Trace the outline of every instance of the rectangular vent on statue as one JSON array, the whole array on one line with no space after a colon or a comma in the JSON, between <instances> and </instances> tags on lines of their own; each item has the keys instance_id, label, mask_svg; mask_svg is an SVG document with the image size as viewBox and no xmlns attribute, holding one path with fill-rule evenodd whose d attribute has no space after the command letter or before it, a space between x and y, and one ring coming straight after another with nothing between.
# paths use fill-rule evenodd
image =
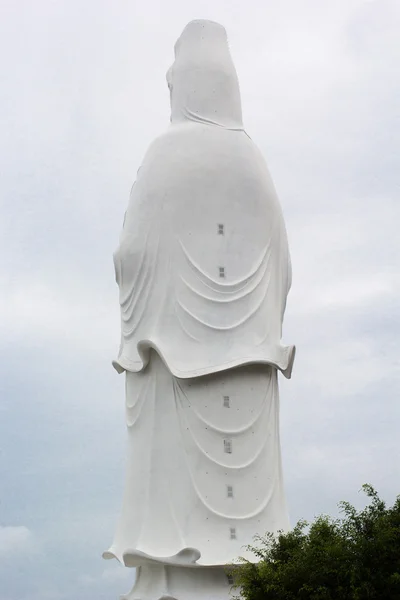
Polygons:
<instances>
[{"instance_id":1,"label":"rectangular vent on statue","mask_svg":"<svg viewBox=\"0 0 400 600\"><path fill-rule=\"evenodd\" d=\"M232 441L229 439L224 439L224 452L229 454L232 453Z\"/></svg>"}]
</instances>

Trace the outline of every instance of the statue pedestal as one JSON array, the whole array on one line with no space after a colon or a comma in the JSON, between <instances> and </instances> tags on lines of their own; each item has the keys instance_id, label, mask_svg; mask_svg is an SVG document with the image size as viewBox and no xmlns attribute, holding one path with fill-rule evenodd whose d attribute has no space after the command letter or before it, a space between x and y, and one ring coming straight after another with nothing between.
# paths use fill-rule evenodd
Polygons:
<instances>
[{"instance_id":1,"label":"statue pedestal","mask_svg":"<svg viewBox=\"0 0 400 600\"><path fill-rule=\"evenodd\" d=\"M231 585L223 567L190 567L172 566L159 564L141 566L137 568L135 584L129 593L120 597L120 600L228 600L232 598Z\"/></svg>"}]
</instances>

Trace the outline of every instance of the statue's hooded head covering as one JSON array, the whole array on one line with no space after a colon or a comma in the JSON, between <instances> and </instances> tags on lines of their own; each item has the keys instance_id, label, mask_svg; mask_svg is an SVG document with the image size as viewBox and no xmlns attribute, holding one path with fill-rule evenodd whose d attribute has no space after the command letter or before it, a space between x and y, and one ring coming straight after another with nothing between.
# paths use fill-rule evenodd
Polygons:
<instances>
[{"instance_id":1,"label":"statue's hooded head covering","mask_svg":"<svg viewBox=\"0 0 400 600\"><path fill-rule=\"evenodd\" d=\"M243 129L241 103L238 79L228 46L227 34L223 26L211 21L203 20L196 20L189 23L184 29L175 46L175 60L167 74L167 80L171 95L171 120L173 124L188 120L208 124L220 126L229 129Z\"/></svg>"}]
</instances>

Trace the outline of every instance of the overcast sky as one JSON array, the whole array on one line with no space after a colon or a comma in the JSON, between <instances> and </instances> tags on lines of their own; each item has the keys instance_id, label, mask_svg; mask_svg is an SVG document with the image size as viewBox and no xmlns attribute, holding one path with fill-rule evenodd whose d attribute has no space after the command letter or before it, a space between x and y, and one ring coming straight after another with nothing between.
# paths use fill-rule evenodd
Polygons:
<instances>
[{"instance_id":1,"label":"overcast sky","mask_svg":"<svg viewBox=\"0 0 400 600\"><path fill-rule=\"evenodd\" d=\"M281 437L287 494L292 523L322 513L337 514L337 501L348 500L362 507L361 484L371 482L389 503L400 493L400 301L400 76L400 2L394 0L66 0L0 0L0 167L1 171L0 280L0 600L111 600L131 588L132 572L100 557L111 541L122 498L125 459L124 380L110 367L119 344L119 308L112 261L131 187L148 144L169 124L169 96L164 76L173 59L173 45L185 24L194 18L209 18L225 24L240 80L246 129L265 154L284 209L292 255L294 278L285 321L284 342L298 346L292 381L281 380Z\"/></svg>"}]
</instances>

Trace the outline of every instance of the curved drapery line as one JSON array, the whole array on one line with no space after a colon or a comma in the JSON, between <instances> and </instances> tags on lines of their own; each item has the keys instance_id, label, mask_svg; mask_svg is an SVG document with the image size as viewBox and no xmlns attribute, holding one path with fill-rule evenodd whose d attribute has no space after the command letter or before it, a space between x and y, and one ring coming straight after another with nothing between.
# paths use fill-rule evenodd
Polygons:
<instances>
[{"instance_id":1,"label":"curved drapery line","mask_svg":"<svg viewBox=\"0 0 400 600\"><path fill-rule=\"evenodd\" d=\"M265 447L268 438L264 438L262 443L260 447L256 452L249 460L244 463L237 465L233 465L225 464L215 459L205 452L201 445L198 441L196 437L192 434L190 438L193 444L206 459L210 462L219 466L220 467L232 470L237 471L248 468L256 462L260 457ZM187 420L185 416L182 416L186 424L188 424Z\"/></svg>"},{"instance_id":2,"label":"curved drapery line","mask_svg":"<svg viewBox=\"0 0 400 600\"><path fill-rule=\"evenodd\" d=\"M195 122L206 125L216 126L227 130L234 131L240 131L244 132L245 131L243 127L228 127L210 119L203 117L192 111L186 107L182 107L182 112L183 116L189 121Z\"/></svg>"},{"instance_id":3,"label":"curved drapery line","mask_svg":"<svg viewBox=\"0 0 400 600\"><path fill-rule=\"evenodd\" d=\"M151 293L154 281L155 268L153 267L145 271L147 273L141 282L138 290L134 290L132 285L130 289L131 299L128 315L128 309L122 308L121 315L122 313L122 329L124 337L127 338L131 337L142 320L147 308L147 301ZM129 329L124 329L124 323L130 320L139 300L142 302L142 307L140 313L132 325ZM157 243L157 247L155 251L155 257L158 256L159 243ZM146 257L143 262L147 264ZM142 293L143 287L144 289L143 295Z\"/></svg>"},{"instance_id":4,"label":"curved drapery line","mask_svg":"<svg viewBox=\"0 0 400 600\"><path fill-rule=\"evenodd\" d=\"M239 291L245 287L248 283L257 273L265 260L269 248L271 244L270 241L262 252L262 255L255 267L253 267L249 274L243 278L229 283L228 282L222 283L214 279L202 270L198 263L192 259L189 253L180 239L179 241L182 251L189 264L199 277L206 280L205 284L213 283L216 286L215 291L220 291L226 293L234 293ZM228 288L233 288L241 285L242 287L232 291Z\"/></svg>"},{"instance_id":5,"label":"curved drapery line","mask_svg":"<svg viewBox=\"0 0 400 600\"><path fill-rule=\"evenodd\" d=\"M204 326L210 329L218 331L227 331L235 329L239 327L248 321L260 308L263 303L265 298L266 291L255 307L249 311L246 315L234 323L226 326L218 326L208 323L196 316L188 309L178 300L176 300L176 304L189 316L194 320Z\"/></svg>"},{"instance_id":6,"label":"curved drapery line","mask_svg":"<svg viewBox=\"0 0 400 600\"><path fill-rule=\"evenodd\" d=\"M133 427L136 423L141 414L144 405L146 401L148 392L150 385L150 379L146 379L145 385L142 385L140 391L137 392L136 397L137 398L134 404L129 404L128 399L126 402L125 415L126 413L126 423L128 428ZM132 413L134 413L135 417L132 417Z\"/></svg>"},{"instance_id":7,"label":"curved drapery line","mask_svg":"<svg viewBox=\"0 0 400 600\"><path fill-rule=\"evenodd\" d=\"M149 289L152 284L152 272L149 268L145 274L137 289L132 289L131 294L130 304L128 308L122 307L121 313L123 322L129 322L133 314L141 301L146 307L145 299L148 297ZM143 287L145 291L142 293Z\"/></svg>"},{"instance_id":8,"label":"curved drapery line","mask_svg":"<svg viewBox=\"0 0 400 600\"><path fill-rule=\"evenodd\" d=\"M129 339L133 335L140 324L142 320L146 313L147 305L148 300L151 294L154 281L154 269L151 271L149 271L146 280L147 285L144 292L142 298L137 291L135 303L139 298L142 302L140 313L133 323L129 329L124 329L124 323L129 321L132 315L129 315L127 319L124 319L124 322L121 323L122 331L125 339ZM137 312L139 313L139 309Z\"/></svg>"},{"instance_id":9,"label":"curved drapery line","mask_svg":"<svg viewBox=\"0 0 400 600\"><path fill-rule=\"evenodd\" d=\"M121 306L124 306L127 302L131 300L132 291L136 286L138 280L141 275L145 261L147 245L149 234L147 234L146 237L144 247L141 252L140 257L140 265L138 270L131 285L123 298L121 292L119 300ZM119 257L119 263L121 271L121 281L122 279L122 261ZM122 291L122 286L120 286L120 290Z\"/></svg>"},{"instance_id":10,"label":"curved drapery line","mask_svg":"<svg viewBox=\"0 0 400 600\"><path fill-rule=\"evenodd\" d=\"M244 515L234 514L235 515L230 514L228 515L211 507L201 493L198 486L197 486L191 465L188 459L188 453L184 453L185 460L192 485L197 497L207 510L216 516L227 519L242 520L253 518L259 515L266 507L271 499L273 491L271 491L256 509ZM194 437L192 436L191 438L195 444L200 450L204 456L216 464L224 468L234 470L245 468L251 465L260 455L265 446L266 440L264 440L261 449L255 459L248 464L235 467L224 465L212 459L202 451ZM184 440L182 434L182 428L181 431L181 436L182 444L184 444ZM274 488L271 485L271 490Z\"/></svg>"},{"instance_id":11,"label":"curved drapery line","mask_svg":"<svg viewBox=\"0 0 400 600\"><path fill-rule=\"evenodd\" d=\"M135 305L140 292L143 288L144 283L148 277L151 270L149 269L144 270L147 265L147 256L146 252L142 252L140 260L140 264L137 275L134 282L130 286L126 286L127 290L125 294L125 298L123 302L120 299L120 303L123 314L130 312L131 313ZM121 263L121 272L123 278L123 266Z\"/></svg>"},{"instance_id":12,"label":"curved drapery line","mask_svg":"<svg viewBox=\"0 0 400 600\"><path fill-rule=\"evenodd\" d=\"M142 309L138 317L129 329L124 329L124 322L121 322L121 327L123 335L125 340L129 340L133 336L143 319L145 315L147 306L147 301L150 295L151 289L151 285L149 285L146 291L143 304Z\"/></svg>"},{"instance_id":13,"label":"curved drapery line","mask_svg":"<svg viewBox=\"0 0 400 600\"><path fill-rule=\"evenodd\" d=\"M226 293L236 293L241 290L236 289L232 290L232 288L236 288L239 286L246 286L249 282L257 273L261 267L267 255L268 249L270 246L271 240L263 250L262 255L257 264L245 278L229 283L221 283L209 276L200 267L191 257L189 253L186 249L182 241L179 238L179 243L183 253L192 269L199 275L216 286L215 291L223 291Z\"/></svg>"},{"instance_id":14,"label":"curved drapery line","mask_svg":"<svg viewBox=\"0 0 400 600\"><path fill-rule=\"evenodd\" d=\"M268 266L268 262L263 264L263 269L260 269L258 274L259 278L246 289L246 285L245 285L237 291L238 297L216 298L212 298L197 290L179 273L179 277L185 286L197 296L205 300L210 302L221 303L233 303L237 301L241 300L252 293L260 284L263 280L263 277ZM220 294L224 294L224 292L215 290L202 282L207 288ZM245 289L247 290L240 294Z\"/></svg>"},{"instance_id":15,"label":"curved drapery line","mask_svg":"<svg viewBox=\"0 0 400 600\"><path fill-rule=\"evenodd\" d=\"M218 326L208 323L196 316L177 299L176 300L176 304L189 316L194 320L204 326L213 330L220 331L227 331L235 329L240 326L247 322L260 308L264 302L267 293L270 280L270 275L265 282L266 288L261 298L255 306L243 317L234 323L230 325L224 326Z\"/></svg>"},{"instance_id":16,"label":"curved drapery line","mask_svg":"<svg viewBox=\"0 0 400 600\"><path fill-rule=\"evenodd\" d=\"M174 308L174 313L178 321L181 328L185 333L186 335L195 341L199 343L201 343L199 339L189 332L182 320L177 309L177 305L175 302L173 306Z\"/></svg>"},{"instance_id":17,"label":"curved drapery line","mask_svg":"<svg viewBox=\"0 0 400 600\"><path fill-rule=\"evenodd\" d=\"M141 279L140 287L138 290L138 295L143 286L142 270L150 264L148 271L154 271L154 266L158 253L160 240L157 238L156 246L152 253L151 261L149 258L149 252L147 251L149 238L149 234L147 233L144 247L140 255L140 264L132 282L130 284L125 294L125 297L122 299L120 294L120 305L127 310L129 309L132 302L133 293L137 287L139 279ZM124 262L120 259L121 271ZM126 281L123 282L126 286Z\"/></svg>"},{"instance_id":18,"label":"curved drapery line","mask_svg":"<svg viewBox=\"0 0 400 600\"><path fill-rule=\"evenodd\" d=\"M172 501L171 494L171 489L172 488L168 487L168 501L170 514L175 526L175 531L179 532L178 533L179 538L181 542L182 546L185 546L185 539L182 531L180 525L179 520L177 517L175 508Z\"/></svg>"},{"instance_id":19,"label":"curved drapery line","mask_svg":"<svg viewBox=\"0 0 400 600\"><path fill-rule=\"evenodd\" d=\"M135 400L131 400L128 395L128 380L126 380L125 388L126 394L126 407L129 409L133 409L141 402L140 397L147 392L151 382L150 378L144 378L140 383L140 389L136 389L134 396ZM135 387L138 388L137 384ZM129 384L129 388L131 387Z\"/></svg>"},{"instance_id":20,"label":"curved drapery line","mask_svg":"<svg viewBox=\"0 0 400 600\"><path fill-rule=\"evenodd\" d=\"M202 423L209 429L217 433L228 435L238 435L244 433L253 427L258 420L265 411L268 404L265 400L268 393L272 384L271 379L267 388L266 393L261 403L261 407L259 411L253 419L249 424L239 429L231 430L225 430L218 428L209 422L201 416L195 408L191 404L191 412L196 416L198 420ZM180 391L185 397L188 403L190 404L189 400L186 393L182 388L178 380L176 383ZM271 410L271 405L269 405L269 413Z\"/></svg>"},{"instance_id":21,"label":"curved drapery line","mask_svg":"<svg viewBox=\"0 0 400 600\"><path fill-rule=\"evenodd\" d=\"M248 513L243 515L235 514L226 514L216 510L211 507L204 498L201 494L195 482L190 469L189 471L192 483L197 496L200 501L207 510L214 515L228 520L233 520L238 521L245 520L257 517L265 510L271 499L274 491L270 491L270 492L259 506L254 510Z\"/></svg>"}]
</instances>

